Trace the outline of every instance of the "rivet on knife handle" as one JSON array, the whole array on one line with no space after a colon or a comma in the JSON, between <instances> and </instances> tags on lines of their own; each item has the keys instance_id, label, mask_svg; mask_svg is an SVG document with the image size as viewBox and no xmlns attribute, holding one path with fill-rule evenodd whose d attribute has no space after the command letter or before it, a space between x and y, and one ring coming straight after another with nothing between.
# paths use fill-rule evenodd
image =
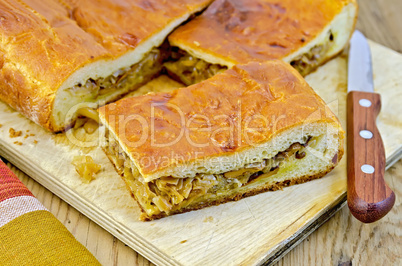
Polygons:
<instances>
[{"instance_id":1,"label":"rivet on knife handle","mask_svg":"<svg viewBox=\"0 0 402 266\"><path fill-rule=\"evenodd\" d=\"M381 99L379 94L375 93L369 93L358 91L350 91L347 96L348 134L348 145L347 149L348 157L348 176L347 199L349 208L352 214L359 220L366 223L374 222L380 219L388 213L394 205L395 199L395 194L387 185L384 180L385 166L385 153L382 139L376 125L376 120L381 108Z\"/></svg>"}]
</instances>

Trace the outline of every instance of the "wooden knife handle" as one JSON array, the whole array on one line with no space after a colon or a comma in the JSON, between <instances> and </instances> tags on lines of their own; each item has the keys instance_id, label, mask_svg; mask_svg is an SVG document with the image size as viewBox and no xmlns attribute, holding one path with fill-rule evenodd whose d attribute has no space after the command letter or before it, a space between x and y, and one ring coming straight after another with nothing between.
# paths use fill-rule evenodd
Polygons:
<instances>
[{"instance_id":1,"label":"wooden knife handle","mask_svg":"<svg viewBox=\"0 0 402 266\"><path fill-rule=\"evenodd\" d=\"M381 108L381 99L380 94L357 91L350 91L347 97L347 128L348 126L347 135L347 157L348 161L347 196L348 205L351 212L357 219L365 223L375 222L387 214L393 206L395 201L395 194L387 185L384 180L385 166L385 152L383 142L376 125L376 120Z\"/></svg>"}]
</instances>

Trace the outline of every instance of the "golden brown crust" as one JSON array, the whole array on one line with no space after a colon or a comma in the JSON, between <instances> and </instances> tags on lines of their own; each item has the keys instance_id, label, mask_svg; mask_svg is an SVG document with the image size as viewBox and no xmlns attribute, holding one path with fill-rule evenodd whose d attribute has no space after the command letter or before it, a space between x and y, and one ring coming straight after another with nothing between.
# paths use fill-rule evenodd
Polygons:
<instances>
[{"instance_id":1,"label":"golden brown crust","mask_svg":"<svg viewBox=\"0 0 402 266\"><path fill-rule=\"evenodd\" d=\"M337 118L326 106L322 99L313 91L299 73L288 64L278 60L261 63L253 62L246 65L236 66L203 82L168 93L161 93L126 99L104 106L98 110L102 121L119 140L122 147L134 161L137 167L144 178L166 168L212 157L220 157L240 152L272 139L281 132L297 126L316 122L333 123L339 125Z\"/></svg>"},{"instance_id":2,"label":"golden brown crust","mask_svg":"<svg viewBox=\"0 0 402 266\"><path fill-rule=\"evenodd\" d=\"M0 32L2 37L0 44L0 99L4 101L37 123L52 131L55 130L51 115L56 91L69 76L82 67L99 60L113 60L136 48L140 44L161 30L174 19L193 12L208 4L211 0L186 0L174 1L138 0L134 1L90 0L85 1L71 0L58 1L54 0L8 0L0 2Z\"/></svg>"},{"instance_id":3,"label":"golden brown crust","mask_svg":"<svg viewBox=\"0 0 402 266\"><path fill-rule=\"evenodd\" d=\"M356 0L328 0L306 1L285 0L281 1L265 0L217 0L200 16L180 27L169 36L169 42L173 45L181 47L186 50L198 51L233 64L246 63L252 60L258 60L281 59L300 49L311 41L339 14L343 7L350 3L356 6Z\"/></svg>"},{"instance_id":4,"label":"golden brown crust","mask_svg":"<svg viewBox=\"0 0 402 266\"><path fill-rule=\"evenodd\" d=\"M206 207L215 206L228 202L233 201L237 201L247 197L253 196L264 192L271 191L281 190L286 187L307 182L312 180L321 178L331 171L337 164L331 166L324 171L312 176L308 175L279 182L271 183L267 183L254 189L219 198L213 201L207 202L201 202L197 204L188 206L184 208L176 210L168 214L162 212L156 215L148 216L142 208L140 204L138 204L142 212L140 219L143 221L149 221L158 219L177 214L189 212L194 210L198 210ZM343 155L343 147L338 153L339 162ZM130 189L131 196L135 199L135 197Z\"/></svg>"}]
</instances>

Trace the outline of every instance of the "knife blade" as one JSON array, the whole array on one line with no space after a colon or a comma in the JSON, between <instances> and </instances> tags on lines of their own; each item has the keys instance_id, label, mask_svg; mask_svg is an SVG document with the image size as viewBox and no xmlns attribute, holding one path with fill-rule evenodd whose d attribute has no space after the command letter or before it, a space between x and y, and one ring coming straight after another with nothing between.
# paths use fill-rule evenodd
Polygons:
<instances>
[{"instance_id":1,"label":"knife blade","mask_svg":"<svg viewBox=\"0 0 402 266\"><path fill-rule=\"evenodd\" d=\"M369 223L377 221L387 214L393 207L395 200L395 194L387 185L384 180L385 168L385 152L383 142L376 124L376 120L381 108L381 99L380 94L374 92L374 88L370 48L367 40L361 32L355 31L351 37L348 61L348 84L347 107L347 156L348 160L347 167L347 199L349 208L352 214L359 220L365 223Z\"/></svg>"}]
</instances>

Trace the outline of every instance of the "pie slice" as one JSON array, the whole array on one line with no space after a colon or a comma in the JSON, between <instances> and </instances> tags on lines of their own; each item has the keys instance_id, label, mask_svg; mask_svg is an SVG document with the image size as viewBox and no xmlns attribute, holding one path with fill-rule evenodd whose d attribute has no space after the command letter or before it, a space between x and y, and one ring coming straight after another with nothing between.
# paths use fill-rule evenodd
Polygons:
<instances>
[{"instance_id":1,"label":"pie slice","mask_svg":"<svg viewBox=\"0 0 402 266\"><path fill-rule=\"evenodd\" d=\"M171 76L188 85L197 83L237 64L244 64L253 60L264 61L272 59L281 59L296 68L303 76L309 73L317 67L336 55L346 46L353 31L357 17L357 5L355 0L281 0L215 0L202 15L175 30L169 37L169 43L175 47L173 57L174 62L169 62L165 64Z\"/></svg>"},{"instance_id":2,"label":"pie slice","mask_svg":"<svg viewBox=\"0 0 402 266\"><path fill-rule=\"evenodd\" d=\"M313 91L299 73L288 64L280 60L263 62L253 62L243 65L238 65L198 84L168 92L152 93L137 97L126 98L102 107L98 109L101 121L105 127L105 138L103 149L122 176L128 188L138 203L143 212L141 220L150 220L211 206L245 197L322 177L336 166L343 154L343 145L344 133L338 120L321 98Z\"/></svg>"}]
</instances>

